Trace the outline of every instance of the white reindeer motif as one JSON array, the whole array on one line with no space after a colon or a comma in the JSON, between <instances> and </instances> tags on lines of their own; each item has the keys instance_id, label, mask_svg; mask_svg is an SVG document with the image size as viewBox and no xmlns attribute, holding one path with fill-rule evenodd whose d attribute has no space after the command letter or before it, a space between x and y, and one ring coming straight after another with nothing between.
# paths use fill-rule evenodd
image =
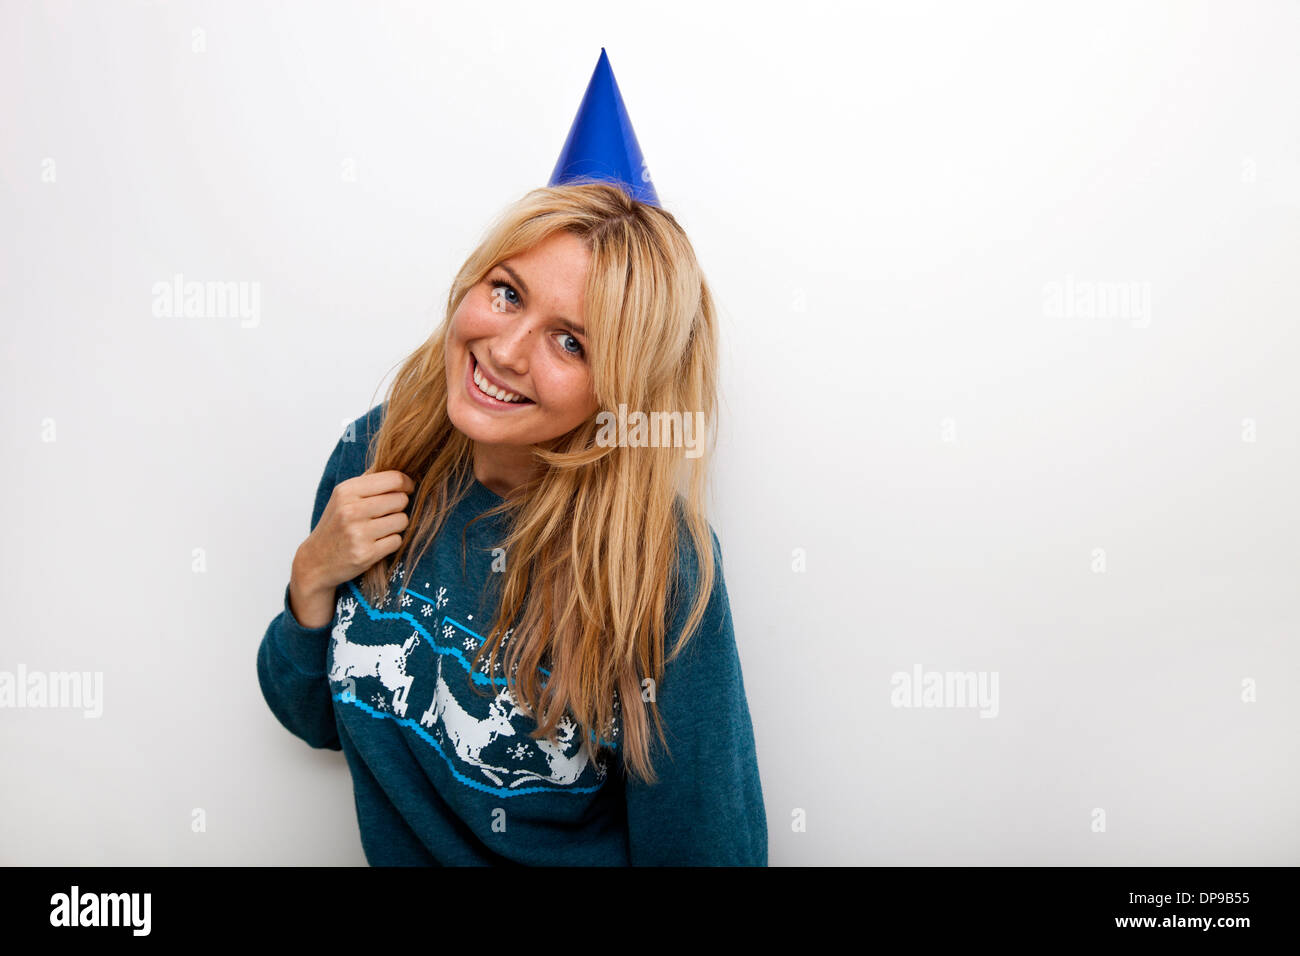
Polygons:
<instances>
[{"instance_id":1,"label":"white reindeer motif","mask_svg":"<svg viewBox=\"0 0 1300 956\"><path fill-rule=\"evenodd\" d=\"M490 704L487 717L479 719L463 707L444 676L443 667L446 655L438 652L435 688L429 707L420 717L419 724L433 730L440 724L459 761L475 768L499 787L508 779L511 789L532 781L563 785L573 784L585 770L589 759L580 746L571 754L576 735L576 725L567 714L560 719L555 738L533 740L549 766L546 774L494 764L483 758L484 751L498 739L517 736L514 717L532 717L528 709L517 705L508 687L502 687ZM392 710L401 717L407 712L407 698L416 678L407 672L408 659L421 637L414 631L404 644L373 645L349 642L347 636L358 606L355 599L345 598L338 601L338 620L332 630L332 661L328 678L333 682L362 677L377 677L388 690L393 691Z\"/></svg>"},{"instance_id":2,"label":"white reindeer motif","mask_svg":"<svg viewBox=\"0 0 1300 956\"><path fill-rule=\"evenodd\" d=\"M565 715L557 723L557 741L545 738L534 741L547 761L550 773L545 776L526 771L520 774L509 786L513 788L530 781L543 781L561 785L571 784L577 780L584 770L589 760L583 748L579 747L572 755L566 753L574 739L576 726L569 716Z\"/></svg>"},{"instance_id":3,"label":"white reindeer motif","mask_svg":"<svg viewBox=\"0 0 1300 956\"><path fill-rule=\"evenodd\" d=\"M429 707L419 720L422 725L432 729L440 719L458 758L462 761L477 768L498 786L502 784L502 775L510 775L511 769L486 762L482 757L483 750L499 737L512 736L516 733L512 721L515 716L526 715L526 711L516 705L508 688L502 688L490 705L488 718L480 720L469 713L462 707L443 676L444 655L439 654L435 690Z\"/></svg>"},{"instance_id":4,"label":"white reindeer motif","mask_svg":"<svg viewBox=\"0 0 1300 956\"><path fill-rule=\"evenodd\" d=\"M377 677L387 690L394 691L392 703L394 713L404 717L407 707L406 699L415 678L406 672L406 662L411 652L420 640L418 632L413 632L404 644L368 645L348 642L346 633L352 622L357 605L355 600L346 597L338 602L338 621L332 629L333 660L328 679L333 682L356 677Z\"/></svg>"}]
</instances>

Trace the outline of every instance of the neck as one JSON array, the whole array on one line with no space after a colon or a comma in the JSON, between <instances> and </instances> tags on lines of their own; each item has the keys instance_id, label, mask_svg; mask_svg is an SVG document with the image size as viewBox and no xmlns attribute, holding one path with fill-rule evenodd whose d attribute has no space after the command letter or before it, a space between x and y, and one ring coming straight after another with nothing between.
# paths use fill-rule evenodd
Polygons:
<instances>
[{"instance_id":1,"label":"neck","mask_svg":"<svg viewBox=\"0 0 1300 956\"><path fill-rule=\"evenodd\" d=\"M473 456L475 478L486 487L503 497L535 475L538 465L529 446L488 445L474 441Z\"/></svg>"}]
</instances>

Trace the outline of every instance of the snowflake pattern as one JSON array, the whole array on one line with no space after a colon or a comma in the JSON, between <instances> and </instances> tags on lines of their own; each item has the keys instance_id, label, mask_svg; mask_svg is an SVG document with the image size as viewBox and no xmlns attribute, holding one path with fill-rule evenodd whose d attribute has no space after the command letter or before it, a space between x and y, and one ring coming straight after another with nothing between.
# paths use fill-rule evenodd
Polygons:
<instances>
[{"instance_id":1,"label":"snowflake pattern","mask_svg":"<svg viewBox=\"0 0 1300 956\"><path fill-rule=\"evenodd\" d=\"M520 742L506 751L516 760L522 760L532 754L532 749L527 744Z\"/></svg>"},{"instance_id":2,"label":"snowflake pattern","mask_svg":"<svg viewBox=\"0 0 1300 956\"><path fill-rule=\"evenodd\" d=\"M446 596L446 587L440 587L436 595L436 606L439 610L448 603L448 599Z\"/></svg>"},{"instance_id":3,"label":"snowflake pattern","mask_svg":"<svg viewBox=\"0 0 1300 956\"><path fill-rule=\"evenodd\" d=\"M474 650L478 645L474 638L467 636L462 640L462 648L465 650Z\"/></svg>"},{"instance_id":4,"label":"snowflake pattern","mask_svg":"<svg viewBox=\"0 0 1300 956\"><path fill-rule=\"evenodd\" d=\"M426 604L421 608L421 613L425 618L429 617L433 613L433 609L432 605Z\"/></svg>"},{"instance_id":5,"label":"snowflake pattern","mask_svg":"<svg viewBox=\"0 0 1300 956\"><path fill-rule=\"evenodd\" d=\"M413 603L413 600L408 593L404 592L401 594L400 607L404 607L408 606Z\"/></svg>"},{"instance_id":6,"label":"snowflake pattern","mask_svg":"<svg viewBox=\"0 0 1300 956\"><path fill-rule=\"evenodd\" d=\"M604 731L603 736L610 740L617 739L619 732L619 720L621 704L617 688L614 688L612 699L612 706L613 716Z\"/></svg>"}]
</instances>

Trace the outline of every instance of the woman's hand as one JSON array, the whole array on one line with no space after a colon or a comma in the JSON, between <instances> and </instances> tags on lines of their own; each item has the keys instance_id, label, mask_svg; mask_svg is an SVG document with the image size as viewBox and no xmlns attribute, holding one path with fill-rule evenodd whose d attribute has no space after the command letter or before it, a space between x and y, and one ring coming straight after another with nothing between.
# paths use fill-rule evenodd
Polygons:
<instances>
[{"instance_id":1,"label":"woman's hand","mask_svg":"<svg viewBox=\"0 0 1300 956\"><path fill-rule=\"evenodd\" d=\"M291 611L303 628L319 628L329 623L333 616L336 585L352 579L401 546L402 532L410 521L405 511L415 487L413 480L400 471L392 470L355 476L336 485L318 523L299 548L294 558L289 588Z\"/></svg>"}]
</instances>

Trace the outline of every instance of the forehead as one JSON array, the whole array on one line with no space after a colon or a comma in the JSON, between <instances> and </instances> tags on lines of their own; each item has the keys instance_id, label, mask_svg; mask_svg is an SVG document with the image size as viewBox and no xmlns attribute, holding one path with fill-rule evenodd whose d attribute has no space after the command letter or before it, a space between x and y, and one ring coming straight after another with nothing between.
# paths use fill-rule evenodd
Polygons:
<instances>
[{"instance_id":1,"label":"forehead","mask_svg":"<svg viewBox=\"0 0 1300 956\"><path fill-rule=\"evenodd\" d=\"M584 242L576 236L562 231L550 236L528 249L504 260L502 264L514 270L526 288L525 292L541 304L578 313L582 304L590 254Z\"/></svg>"}]
</instances>

